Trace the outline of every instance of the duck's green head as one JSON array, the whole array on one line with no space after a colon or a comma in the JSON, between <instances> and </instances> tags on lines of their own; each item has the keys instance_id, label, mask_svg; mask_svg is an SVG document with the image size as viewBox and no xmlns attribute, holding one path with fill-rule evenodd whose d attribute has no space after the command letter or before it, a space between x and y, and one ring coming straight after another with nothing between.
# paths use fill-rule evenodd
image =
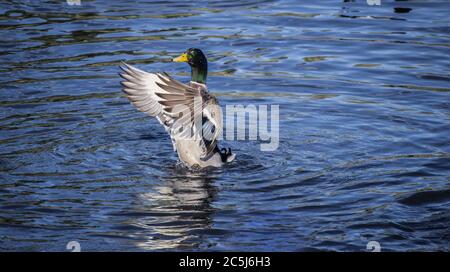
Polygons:
<instances>
[{"instance_id":1,"label":"duck's green head","mask_svg":"<svg viewBox=\"0 0 450 272\"><path fill-rule=\"evenodd\" d=\"M203 52L199 49L195 48L190 48L178 57L173 59L174 62L184 62L188 63L191 67L191 81L205 84L207 75L207 61L206 57Z\"/></svg>"}]
</instances>

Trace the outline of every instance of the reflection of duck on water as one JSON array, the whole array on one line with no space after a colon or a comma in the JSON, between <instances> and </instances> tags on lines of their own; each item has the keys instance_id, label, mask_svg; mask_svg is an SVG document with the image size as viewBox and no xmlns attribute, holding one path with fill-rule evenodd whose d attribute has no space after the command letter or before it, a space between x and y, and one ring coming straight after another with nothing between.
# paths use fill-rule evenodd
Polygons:
<instances>
[{"instance_id":1,"label":"reflection of duck on water","mask_svg":"<svg viewBox=\"0 0 450 272\"><path fill-rule=\"evenodd\" d=\"M152 191L144 193L138 195L138 202L134 212L145 214L134 219L130 223L134 226L140 229L137 234L132 234L140 240L136 244L138 247L146 250L171 249L182 247L192 247L202 242L200 235L210 228L211 222L211 215L213 211L211 204L216 194L216 189L212 184L212 179L208 173L187 173L176 170L171 173L171 176L164 179L164 183L154 187Z\"/></svg>"},{"instance_id":2,"label":"reflection of duck on water","mask_svg":"<svg viewBox=\"0 0 450 272\"><path fill-rule=\"evenodd\" d=\"M135 106L141 111L155 117L164 127L171 137L174 148L177 152L180 160L190 167L219 167L235 158L230 149L219 149L217 143L222 131L222 111L215 96L209 93L206 86L207 68L207 59L201 50L191 48L177 58L173 59L174 62L187 62L191 67L191 80L189 84L184 84L174 79L166 73L148 73L123 63L121 77L125 79L122 83L124 93Z\"/></svg>"}]
</instances>

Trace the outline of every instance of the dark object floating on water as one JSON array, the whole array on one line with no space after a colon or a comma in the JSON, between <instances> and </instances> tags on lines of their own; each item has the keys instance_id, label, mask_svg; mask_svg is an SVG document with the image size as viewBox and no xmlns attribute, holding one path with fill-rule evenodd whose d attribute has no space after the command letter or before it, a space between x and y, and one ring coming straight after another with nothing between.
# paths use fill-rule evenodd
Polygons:
<instances>
[{"instance_id":1,"label":"dark object floating on water","mask_svg":"<svg viewBox=\"0 0 450 272\"><path fill-rule=\"evenodd\" d=\"M450 201L450 190L437 190L435 191L424 191L416 193L414 193L410 195L409 196L399 200L399 203L412 206L418 205L431 204L429 203L443 202Z\"/></svg>"},{"instance_id":2,"label":"dark object floating on water","mask_svg":"<svg viewBox=\"0 0 450 272\"><path fill-rule=\"evenodd\" d=\"M394 10L395 13L408 13L413 9L409 8L395 7Z\"/></svg>"}]
</instances>

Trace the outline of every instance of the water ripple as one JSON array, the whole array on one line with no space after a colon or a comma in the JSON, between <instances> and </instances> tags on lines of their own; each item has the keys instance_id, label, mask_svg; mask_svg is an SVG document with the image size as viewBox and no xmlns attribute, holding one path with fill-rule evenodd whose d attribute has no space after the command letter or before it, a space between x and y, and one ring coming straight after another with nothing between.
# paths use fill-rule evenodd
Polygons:
<instances>
[{"instance_id":1,"label":"water ripple","mask_svg":"<svg viewBox=\"0 0 450 272\"><path fill-rule=\"evenodd\" d=\"M0 4L1 63L0 98L0 251L64 251L68 241L78 240L86 251L128 250L133 251L164 250L365 251L368 240L380 241L384 251L448 251L450 238L448 205L449 201L449 80L448 51L450 44L448 11L450 3L439 1L384 1L380 7L367 6L365 1L328 1L299 4L293 0L265 1L252 0L238 1L85 1L79 6L69 6L63 1L8 1ZM165 132L158 123L135 110L121 94L117 66L123 60L148 71L165 71L184 81L190 76L187 66L173 64L170 60L188 47L200 47L207 53L210 68L208 86L223 104L280 104L280 145L275 152L260 152L260 141L224 141L237 155L236 161L222 169L192 171L180 165Z\"/></svg>"}]
</instances>

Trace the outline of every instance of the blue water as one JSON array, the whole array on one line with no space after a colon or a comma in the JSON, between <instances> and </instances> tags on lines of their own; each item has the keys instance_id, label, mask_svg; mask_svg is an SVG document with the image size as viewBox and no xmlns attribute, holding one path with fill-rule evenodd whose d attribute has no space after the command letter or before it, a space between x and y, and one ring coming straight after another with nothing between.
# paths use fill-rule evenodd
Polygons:
<instances>
[{"instance_id":1,"label":"blue water","mask_svg":"<svg viewBox=\"0 0 450 272\"><path fill-rule=\"evenodd\" d=\"M81 6L69 5L64 1L30 1L2 1L0 5L0 251L66 251L67 242L78 241L82 251L226 250L259 251L366 251L368 241L379 241L382 251L450 251L450 36L449 1L381 1L381 6L370 6L364 1L140 1L81 1ZM223 169L194 172L181 168L164 129L154 120L137 111L121 93L118 65L122 59L146 71L165 71L183 81L189 81L188 66L168 61L190 47L202 48L209 60L208 88L223 104L280 104L280 145L275 152L260 152L260 141L228 141L224 143L237 153L236 161Z\"/></svg>"}]
</instances>

